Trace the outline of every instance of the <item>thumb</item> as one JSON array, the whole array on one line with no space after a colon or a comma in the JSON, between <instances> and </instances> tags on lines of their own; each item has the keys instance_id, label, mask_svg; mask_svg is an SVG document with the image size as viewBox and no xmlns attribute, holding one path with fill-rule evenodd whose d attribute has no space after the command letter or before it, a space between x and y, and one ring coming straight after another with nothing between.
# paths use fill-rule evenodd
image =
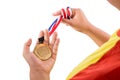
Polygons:
<instances>
[{"instance_id":1,"label":"thumb","mask_svg":"<svg viewBox=\"0 0 120 80\"><path fill-rule=\"evenodd\" d=\"M56 16L62 15L61 14L61 10L60 10L56 12L55 12L51 15Z\"/></svg>"},{"instance_id":2,"label":"thumb","mask_svg":"<svg viewBox=\"0 0 120 80\"><path fill-rule=\"evenodd\" d=\"M29 54L30 50L31 42L32 44L32 39L30 39L24 44L23 55L24 57Z\"/></svg>"}]
</instances>

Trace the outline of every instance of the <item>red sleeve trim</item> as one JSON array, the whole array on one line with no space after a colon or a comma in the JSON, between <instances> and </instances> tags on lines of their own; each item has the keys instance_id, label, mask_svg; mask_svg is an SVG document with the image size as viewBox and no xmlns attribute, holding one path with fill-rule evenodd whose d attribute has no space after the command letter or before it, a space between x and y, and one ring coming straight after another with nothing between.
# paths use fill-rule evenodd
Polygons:
<instances>
[{"instance_id":1,"label":"red sleeve trim","mask_svg":"<svg viewBox=\"0 0 120 80\"><path fill-rule=\"evenodd\" d=\"M117 33L117 34L120 38L120 28Z\"/></svg>"}]
</instances>

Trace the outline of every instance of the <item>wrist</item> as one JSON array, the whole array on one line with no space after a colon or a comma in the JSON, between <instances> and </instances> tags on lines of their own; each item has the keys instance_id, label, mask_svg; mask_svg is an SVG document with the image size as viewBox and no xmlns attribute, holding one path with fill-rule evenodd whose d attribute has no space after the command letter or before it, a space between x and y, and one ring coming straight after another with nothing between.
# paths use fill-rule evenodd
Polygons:
<instances>
[{"instance_id":1,"label":"wrist","mask_svg":"<svg viewBox=\"0 0 120 80\"><path fill-rule=\"evenodd\" d=\"M87 35L89 35L92 31L93 33L93 30L95 26L88 22L85 26L82 32L83 33Z\"/></svg>"},{"instance_id":2,"label":"wrist","mask_svg":"<svg viewBox=\"0 0 120 80\"><path fill-rule=\"evenodd\" d=\"M44 72L42 71L31 69L30 70L30 80L50 80L50 76L49 73Z\"/></svg>"}]
</instances>

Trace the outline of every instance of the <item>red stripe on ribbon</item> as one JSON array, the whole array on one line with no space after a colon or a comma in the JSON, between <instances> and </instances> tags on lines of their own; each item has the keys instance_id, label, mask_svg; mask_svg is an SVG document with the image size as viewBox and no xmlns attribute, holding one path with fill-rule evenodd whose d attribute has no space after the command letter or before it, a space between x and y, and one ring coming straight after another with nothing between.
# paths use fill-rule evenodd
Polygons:
<instances>
[{"instance_id":1,"label":"red stripe on ribbon","mask_svg":"<svg viewBox=\"0 0 120 80\"><path fill-rule=\"evenodd\" d=\"M58 17L57 21L54 22L56 23L52 22L55 24L49 27L50 28L49 33L51 36L52 34L56 29L60 23L62 19L62 18L69 19L70 19L71 15L72 15L71 11L68 10L71 10L68 6L65 11L65 9L61 9L61 14L59 18Z\"/></svg>"}]
</instances>

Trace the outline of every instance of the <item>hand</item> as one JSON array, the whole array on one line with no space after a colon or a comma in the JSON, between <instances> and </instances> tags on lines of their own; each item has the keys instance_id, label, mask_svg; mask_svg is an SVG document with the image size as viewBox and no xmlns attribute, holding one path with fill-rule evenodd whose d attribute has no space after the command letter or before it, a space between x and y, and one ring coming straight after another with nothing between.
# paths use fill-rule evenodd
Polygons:
<instances>
[{"instance_id":1,"label":"hand","mask_svg":"<svg viewBox=\"0 0 120 80\"><path fill-rule=\"evenodd\" d=\"M57 34L56 32L54 33L51 41L49 39L49 35L48 30L44 30L46 31L41 31L39 35L39 37L40 37L44 36L44 44L50 45L49 46L52 50L52 54L51 58L47 59L49 60L43 61L41 60L32 53L34 52L30 52L30 45L32 44L32 40L30 39L25 43L23 51L23 55L30 67L30 79L33 80L49 80L49 77L51 70L53 67L55 63L58 49L59 41L58 37L57 39Z\"/></svg>"},{"instance_id":2,"label":"hand","mask_svg":"<svg viewBox=\"0 0 120 80\"><path fill-rule=\"evenodd\" d=\"M110 36L110 35L100 29L93 25L89 22L81 9L77 8L72 8L72 15L70 20L68 19L62 19L62 22L67 24L68 25L69 25L74 29L87 35L99 46L103 45L107 40L108 42L108 40ZM60 10L54 13L52 14L55 16L62 15Z\"/></svg>"},{"instance_id":3,"label":"hand","mask_svg":"<svg viewBox=\"0 0 120 80\"><path fill-rule=\"evenodd\" d=\"M89 28L89 25L91 25L90 22L89 22L84 14L81 9L77 9L76 7L76 9L72 8L72 16L70 20L68 19L62 19L62 22L68 25L69 25L74 29L80 32L84 32L83 33ZM53 12L53 16L58 16L62 14L60 9L59 11L58 11L54 13Z\"/></svg>"}]
</instances>

